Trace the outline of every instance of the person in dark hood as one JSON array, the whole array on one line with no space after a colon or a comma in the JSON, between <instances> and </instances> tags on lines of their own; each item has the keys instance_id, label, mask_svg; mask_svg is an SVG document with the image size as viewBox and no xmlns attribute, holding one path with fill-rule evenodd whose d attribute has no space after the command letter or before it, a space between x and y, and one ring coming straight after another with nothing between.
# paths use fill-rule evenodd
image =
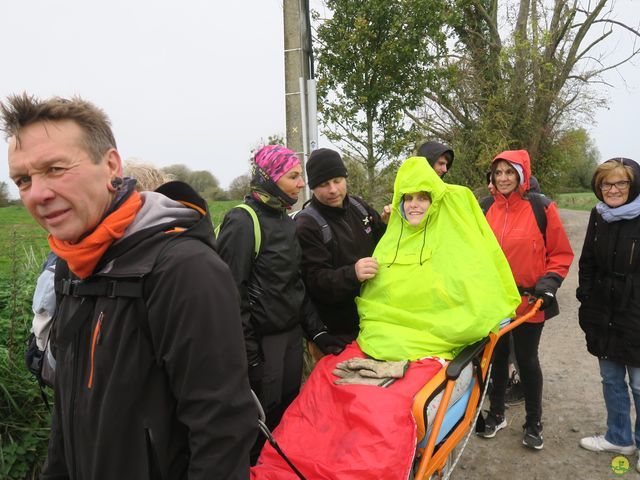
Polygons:
<instances>
[{"instance_id":1,"label":"person in dark hood","mask_svg":"<svg viewBox=\"0 0 640 480\"><path fill-rule=\"evenodd\" d=\"M535 193L542 194L542 193L538 179L533 175L531 175L530 178L530 184L529 191Z\"/></svg>"},{"instance_id":2,"label":"person in dark hood","mask_svg":"<svg viewBox=\"0 0 640 480\"><path fill-rule=\"evenodd\" d=\"M121 160L107 116L96 106L81 99L54 97L43 101L23 93L0 103L0 116L9 139L8 170L30 215L48 232L49 245L58 258L55 268L55 289L58 299L50 343L56 361L53 416L47 459L41 474L42 480L65 479L75 480L165 478L198 480L217 478L245 480L249 473L249 452L257 431L255 407L250 394L239 307L231 274L216 252L207 204L187 185L177 181L163 186L165 192L136 192L134 179L122 178Z\"/></svg>"},{"instance_id":3,"label":"person in dark hood","mask_svg":"<svg viewBox=\"0 0 640 480\"><path fill-rule=\"evenodd\" d=\"M607 430L605 434L581 438L580 447L593 451L632 455L640 445L640 247L640 165L634 161L626 158L609 159L597 167L592 180L592 189L600 202L592 209L579 263L579 284L576 295L580 302L579 313L579 323L585 333L587 350L598 358L607 415ZM636 416L635 428L631 421L629 388L632 393ZM636 467L640 471L640 459Z\"/></svg>"},{"instance_id":4,"label":"person in dark hood","mask_svg":"<svg viewBox=\"0 0 640 480\"><path fill-rule=\"evenodd\" d=\"M454 153L451 148L441 143L433 141L427 141L419 146L417 152L417 156L425 157L429 163L441 178L451 169L454 159Z\"/></svg>"},{"instance_id":5,"label":"person in dark hood","mask_svg":"<svg viewBox=\"0 0 640 480\"><path fill-rule=\"evenodd\" d=\"M339 353L347 344L329 333L308 296L301 274L301 250L296 234L296 224L287 212L296 202L305 183L300 162L295 152L277 144L262 147L255 155L252 166L251 192L245 197L244 205L255 213L256 221L245 208L233 208L226 215L221 225L218 240L220 254L230 267L240 296L242 324L244 329L249 380L265 411L267 426L273 430L278 424L286 408L298 394L301 384L303 360L303 334L318 346L323 353ZM250 455L253 465L257 459L265 439L259 436ZM259 252L255 251L254 227L259 229L260 241Z\"/></svg>"}]
</instances>

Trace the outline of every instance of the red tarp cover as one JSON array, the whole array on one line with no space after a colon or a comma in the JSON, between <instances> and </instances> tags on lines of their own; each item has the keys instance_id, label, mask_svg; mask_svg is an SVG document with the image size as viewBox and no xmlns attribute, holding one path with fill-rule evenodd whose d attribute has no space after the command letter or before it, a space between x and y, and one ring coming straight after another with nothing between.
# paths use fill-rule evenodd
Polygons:
<instances>
[{"instance_id":1,"label":"red tarp cover","mask_svg":"<svg viewBox=\"0 0 640 480\"><path fill-rule=\"evenodd\" d=\"M333 371L337 363L355 357L365 357L354 341L339 356L327 355L319 362L297 398L288 409L274 433L274 437L284 452L308 480L381 480L407 479L413 458L416 442L416 430L411 408L414 395L442 366L437 360L427 359L411 362L404 378L395 382L387 388L365 385L335 385ZM258 465L251 469L251 480L286 480L298 478L272 447L267 443L261 454Z\"/></svg>"}]
</instances>

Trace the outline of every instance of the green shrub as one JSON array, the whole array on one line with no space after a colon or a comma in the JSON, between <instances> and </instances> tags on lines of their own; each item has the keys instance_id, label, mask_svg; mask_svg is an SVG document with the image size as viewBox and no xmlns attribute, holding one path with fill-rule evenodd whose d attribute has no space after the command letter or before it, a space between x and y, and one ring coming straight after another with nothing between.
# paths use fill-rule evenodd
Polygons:
<instances>
[{"instance_id":1,"label":"green shrub","mask_svg":"<svg viewBox=\"0 0 640 480\"><path fill-rule=\"evenodd\" d=\"M41 262L30 250L26 253L21 244L23 240L14 231L9 242L9 269L0 279L0 478L10 480L37 478L46 452L50 421L50 414L41 396L40 388L32 374L28 372L24 363L24 353L33 315L31 309L32 297Z\"/></svg>"}]
</instances>

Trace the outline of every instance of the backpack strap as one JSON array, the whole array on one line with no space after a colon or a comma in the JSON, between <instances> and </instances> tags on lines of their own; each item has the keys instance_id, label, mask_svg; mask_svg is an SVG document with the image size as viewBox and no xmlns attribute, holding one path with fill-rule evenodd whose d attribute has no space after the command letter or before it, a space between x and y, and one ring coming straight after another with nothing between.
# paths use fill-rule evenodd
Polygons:
<instances>
[{"instance_id":1,"label":"backpack strap","mask_svg":"<svg viewBox=\"0 0 640 480\"><path fill-rule=\"evenodd\" d=\"M303 216L308 216L312 217L321 229L322 238L325 245L330 242L332 238L332 233L331 229L326 220L322 215L312 204L308 204L305 208L298 212L295 217L296 218Z\"/></svg>"},{"instance_id":2,"label":"backpack strap","mask_svg":"<svg viewBox=\"0 0 640 480\"><path fill-rule=\"evenodd\" d=\"M139 298L143 298L143 279L141 277L136 279L95 279L90 282L84 282L80 280L74 280L66 278L56 279L55 284L56 295L58 299L58 305L62 296L70 296L82 298L80 305L77 310L61 332L58 333L58 338L70 341L83 323L89 319L93 310L97 297L116 298L116 297Z\"/></svg>"},{"instance_id":3,"label":"backpack strap","mask_svg":"<svg viewBox=\"0 0 640 480\"><path fill-rule=\"evenodd\" d=\"M259 220L257 215L254 209L248 205L244 203L232 207L235 208L239 208L246 211L252 219L253 226L254 240L254 259L258 257L261 245L261 232ZM215 228L214 232L216 237L220 236L221 224Z\"/></svg>"},{"instance_id":4,"label":"backpack strap","mask_svg":"<svg viewBox=\"0 0 640 480\"><path fill-rule=\"evenodd\" d=\"M546 236L547 222L546 209L552 201L549 198L541 194L533 192L529 192L524 196L530 203L539 229L543 237L546 246Z\"/></svg>"},{"instance_id":5,"label":"backpack strap","mask_svg":"<svg viewBox=\"0 0 640 480\"><path fill-rule=\"evenodd\" d=\"M349 196L349 200L358 210L363 216L368 217L369 217L369 213L361 202L354 197L353 196Z\"/></svg>"},{"instance_id":6,"label":"backpack strap","mask_svg":"<svg viewBox=\"0 0 640 480\"><path fill-rule=\"evenodd\" d=\"M143 288L141 280L130 280L112 279L105 281L92 281L86 283L80 280L60 279L55 282L55 287L56 293L63 295L78 297L105 297L110 298L121 297L138 298L142 297Z\"/></svg>"}]
</instances>

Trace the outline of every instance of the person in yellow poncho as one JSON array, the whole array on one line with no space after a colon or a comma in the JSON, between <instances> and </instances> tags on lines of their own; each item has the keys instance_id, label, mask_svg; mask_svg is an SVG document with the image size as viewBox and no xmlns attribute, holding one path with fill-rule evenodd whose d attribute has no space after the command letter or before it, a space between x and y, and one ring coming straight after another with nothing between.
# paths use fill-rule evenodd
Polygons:
<instances>
[{"instance_id":1,"label":"person in yellow poncho","mask_svg":"<svg viewBox=\"0 0 640 480\"><path fill-rule=\"evenodd\" d=\"M388 227L374 253L380 265L377 277L366 282L357 301L361 324L359 337L338 356L329 355L319 361L300 394L286 412L274 435L281 448L306 478L329 480L399 480L408 478L416 446L416 425L410 409L415 393L441 369L441 359L452 358L462 347L487 335L502 319L512 315L520 300L510 269L471 192L463 187L444 184L422 156L407 159L400 168L395 182L393 207ZM366 355L381 360L412 360L401 378L391 382L363 384L362 379L338 378L335 373L344 364L362 359ZM293 480L298 478L270 445L265 445L257 464L251 471L251 480Z\"/></svg>"},{"instance_id":2,"label":"person in yellow poncho","mask_svg":"<svg viewBox=\"0 0 640 480\"><path fill-rule=\"evenodd\" d=\"M361 294L356 300L360 317L360 331L357 341L364 353L378 360L414 360L426 357L453 358L461 348L482 338L497 327L502 319L512 316L521 300L509 266L472 192L463 186L445 184L422 157L412 157L405 161L398 171L394 186L392 211L387 229L373 253L380 266L378 275L364 284ZM428 191L432 204L418 225L411 225L402 212L403 195Z\"/></svg>"}]
</instances>

